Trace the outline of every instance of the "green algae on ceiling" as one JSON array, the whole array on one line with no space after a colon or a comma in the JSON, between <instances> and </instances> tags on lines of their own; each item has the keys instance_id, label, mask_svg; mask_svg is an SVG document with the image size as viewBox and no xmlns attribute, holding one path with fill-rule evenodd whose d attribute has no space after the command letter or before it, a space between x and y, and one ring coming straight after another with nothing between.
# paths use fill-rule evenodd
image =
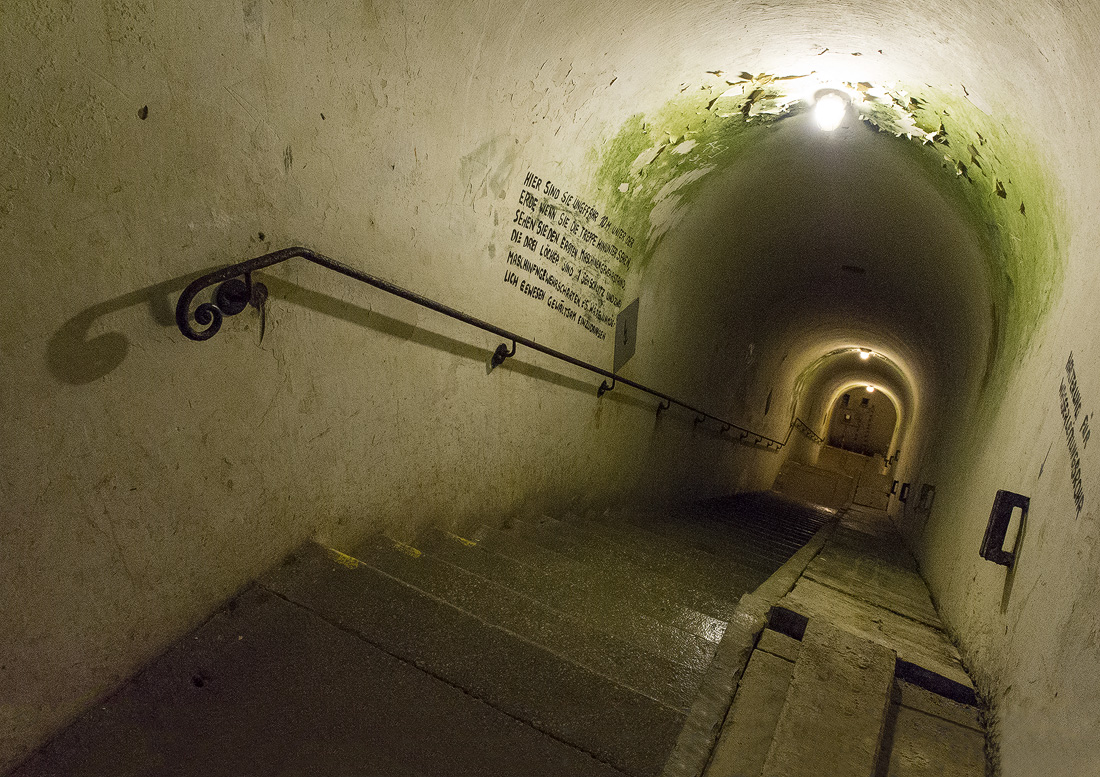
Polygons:
<instances>
[{"instance_id":1,"label":"green algae on ceiling","mask_svg":"<svg viewBox=\"0 0 1100 777\"><path fill-rule=\"evenodd\" d=\"M588 154L594 174L590 185L607 216L636 238L631 274L643 274L662 240L713 174L749 153L774 123L808 108L817 89L834 88L847 94L859 119L872 125L927 171L927 177L964 218L980 242L988 269L991 336L982 383L983 391L999 396L1004 390L1011 367L1026 352L1030 339L1060 292L1064 261L1057 238L1063 227L1059 200L1037 152L1016 119L990 116L964 98L930 86L876 85L866 82L825 83L811 75L781 76L741 73L738 80L726 80L715 70L698 86L688 86L653 114L636 114L625 121L610 140Z\"/></svg>"},{"instance_id":2,"label":"green algae on ceiling","mask_svg":"<svg viewBox=\"0 0 1100 777\"><path fill-rule=\"evenodd\" d=\"M628 119L609 142L589 155L596 170L593 183L605 211L613 221L635 237L636 273L644 267L681 210L688 206L707 176L748 151L756 138L775 118L775 114L763 112L780 93L754 86L746 91L730 87L719 90L709 84L683 91L652 116L636 114Z\"/></svg>"},{"instance_id":3,"label":"green algae on ceiling","mask_svg":"<svg viewBox=\"0 0 1100 777\"><path fill-rule=\"evenodd\" d=\"M1034 334L1061 291L1065 260L1058 237L1065 229L1062 200L1041 160L1040 151L1030 144L1019 122L1009 117L994 119L964 99L926 87L912 112L919 125L933 132L934 138L920 149L929 164L939 164L950 185L944 185L944 176L930 176L957 203L985 244L990 277L991 313L994 325L983 389L1001 395L1011 368L1025 355Z\"/></svg>"}]
</instances>

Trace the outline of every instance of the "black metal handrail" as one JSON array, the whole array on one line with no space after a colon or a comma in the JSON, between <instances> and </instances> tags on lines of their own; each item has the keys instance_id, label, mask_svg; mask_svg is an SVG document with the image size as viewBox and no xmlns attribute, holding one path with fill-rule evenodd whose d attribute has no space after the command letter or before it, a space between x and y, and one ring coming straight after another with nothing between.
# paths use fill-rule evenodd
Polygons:
<instances>
[{"instance_id":1,"label":"black metal handrail","mask_svg":"<svg viewBox=\"0 0 1100 777\"><path fill-rule=\"evenodd\" d=\"M220 269L197 278L184 289L176 305L176 322L181 332L191 340L206 341L219 332L225 315L236 315L248 306L261 307L267 296L266 285L252 280L253 272L296 258L301 258L419 305L511 341L511 350L506 343L498 346L492 358L492 367L498 366L516 353L518 344L607 378L596 391L598 397L622 383L659 399L658 414L675 404L694 414L696 424L712 419L722 425L721 434L736 429L740 434L739 441L777 451L786 445L795 427L817 441L823 441L800 419L792 419L785 439L780 441L721 418L657 390L524 337L361 271L307 248L295 246L286 248ZM199 292L218 283L213 301L198 304L192 319L204 329L195 329L192 324L191 304Z\"/></svg>"},{"instance_id":2,"label":"black metal handrail","mask_svg":"<svg viewBox=\"0 0 1100 777\"><path fill-rule=\"evenodd\" d=\"M823 444L825 441L823 437L818 434L807 424L800 418L796 417L792 423L793 427L795 428L810 440L818 444Z\"/></svg>"}]
</instances>

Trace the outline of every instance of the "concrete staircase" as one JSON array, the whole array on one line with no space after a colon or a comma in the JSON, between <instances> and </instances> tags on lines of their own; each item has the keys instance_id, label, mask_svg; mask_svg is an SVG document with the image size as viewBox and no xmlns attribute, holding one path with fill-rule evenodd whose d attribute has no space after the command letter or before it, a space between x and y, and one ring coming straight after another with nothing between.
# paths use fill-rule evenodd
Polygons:
<instances>
[{"instance_id":1,"label":"concrete staircase","mask_svg":"<svg viewBox=\"0 0 1100 777\"><path fill-rule=\"evenodd\" d=\"M504 527L481 526L467 538L429 529L409 545L380 535L345 553L309 543L26 761L15 775L457 775L660 775L706 682L718 664L713 658L743 595L757 589L831 517L770 494L710 502L676 511L642 511L513 522Z\"/></svg>"},{"instance_id":2,"label":"concrete staircase","mask_svg":"<svg viewBox=\"0 0 1100 777\"><path fill-rule=\"evenodd\" d=\"M428 528L411 545L378 535L347 552L306 544L105 701L94 707L13 773L19 777L131 775L345 775L389 777L436 775L700 777L980 777L986 773L983 726L972 686L911 559L883 513L849 506L839 517L772 495L751 495L668 511L632 511L481 526L467 538Z\"/></svg>"}]
</instances>

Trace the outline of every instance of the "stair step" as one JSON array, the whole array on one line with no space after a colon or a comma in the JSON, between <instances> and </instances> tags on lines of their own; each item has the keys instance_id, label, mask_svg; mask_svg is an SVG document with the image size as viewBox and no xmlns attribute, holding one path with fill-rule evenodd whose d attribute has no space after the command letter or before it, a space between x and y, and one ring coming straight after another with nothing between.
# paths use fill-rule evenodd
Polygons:
<instances>
[{"instance_id":1,"label":"stair step","mask_svg":"<svg viewBox=\"0 0 1100 777\"><path fill-rule=\"evenodd\" d=\"M764 567L773 569L779 566L804 543L790 538L784 538L781 532L776 531L775 536L759 535L733 523L723 525L695 516L688 517L682 510L675 513L657 513L645 511L623 513L620 519L670 539L686 538L697 548L716 556L743 559L743 563L757 563Z\"/></svg>"},{"instance_id":2,"label":"stair step","mask_svg":"<svg viewBox=\"0 0 1100 777\"><path fill-rule=\"evenodd\" d=\"M831 516L819 510L789 501L770 493L754 493L704 502L649 514L662 519L666 524L671 521L692 523L707 542L723 544L732 541L739 545L747 545L765 554L777 551L784 556L789 555L808 541Z\"/></svg>"},{"instance_id":3,"label":"stair step","mask_svg":"<svg viewBox=\"0 0 1100 777\"><path fill-rule=\"evenodd\" d=\"M633 568L621 569L618 564L591 564L569 554L569 549L563 546L555 550L524 535L522 531L500 530L482 526L474 535L481 546L494 553L540 568L559 579L583 586L589 590L601 589L604 596L613 597L628 611L641 610L652 613L665 623L678 626L684 621L684 613L702 613L709 620L728 621L729 602L716 603L712 597L697 594L690 589L662 586L660 578L655 580L643 569ZM709 611L701 610L694 605L708 605Z\"/></svg>"},{"instance_id":4,"label":"stair step","mask_svg":"<svg viewBox=\"0 0 1100 777\"><path fill-rule=\"evenodd\" d=\"M679 514L690 514L696 522L743 538L755 540L769 546L774 545L788 546L787 550L805 543L824 523L832 518L830 514L800 506L793 507L772 495L760 493L688 506L680 509Z\"/></svg>"},{"instance_id":5,"label":"stair step","mask_svg":"<svg viewBox=\"0 0 1100 777\"><path fill-rule=\"evenodd\" d=\"M986 773L985 740L979 711L973 706L961 703L895 677L892 682L889 706L883 720L874 777L983 777ZM703 777L760 777L770 753L781 751L785 746L777 732L779 719L796 692L791 683L803 643L767 628L762 633L739 684ZM863 772L838 770L834 762L825 760L831 742L842 741L836 737L852 735L852 731L838 732L836 726L818 726L809 721L814 727L803 732L819 760L812 768L801 771L780 770L775 763L767 774L854 774ZM837 683L828 693L842 697L848 687L841 676L824 677L833 670L829 666L817 679ZM872 707L878 707L878 692L870 696L861 696ZM836 710L821 709L817 714L824 720Z\"/></svg>"},{"instance_id":6,"label":"stair step","mask_svg":"<svg viewBox=\"0 0 1100 777\"><path fill-rule=\"evenodd\" d=\"M875 771L893 685L895 655L893 651L811 618L804 635L787 694L762 773L763 777L816 777L824 773L834 777L866 777Z\"/></svg>"},{"instance_id":7,"label":"stair step","mask_svg":"<svg viewBox=\"0 0 1100 777\"><path fill-rule=\"evenodd\" d=\"M574 515L566 515L563 520L583 532L596 534L614 542L621 542L648 558L655 556L659 559L672 557L700 564L705 568L722 561L723 557L702 548L690 531L690 525L684 524L683 536L657 533L623 518L619 512L607 511L602 514L595 514L583 519ZM753 559L761 569L771 568L771 562L760 559Z\"/></svg>"},{"instance_id":8,"label":"stair step","mask_svg":"<svg viewBox=\"0 0 1100 777\"><path fill-rule=\"evenodd\" d=\"M197 777L240 775L452 775L456 777L552 775L556 777L623 777L621 772L570 745L540 731L385 652L299 606L255 586L174 645L111 696L91 708L12 773L11 777L101 777L105 775L193 775Z\"/></svg>"},{"instance_id":9,"label":"stair step","mask_svg":"<svg viewBox=\"0 0 1100 777\"><path fill-rule=\"evenodd\" d=\"M668 514L661 515L646 513L627 513L618 517L610 516L604 522L611 526L626 524L650 533L664 542L675 542L717 558L736 559L738 564L765 574L781 565L795 551L782 548L770 547L763 542L746 538L741 535L732 534L719 538L710 533L718 531L706 525L701 527L694 522L684 522Z\"/></svg>"},{"instance_id":10,"label":"stair step","mask_svg":"<svg viewBox=\"0 0 1100 777\"><path fill-rule=\"evenodd\" d=\"M981 714L977 707L971 704L959 702L927 689L901 679L896 671L893 701L903 706L909 707L980 732L984 731Z\"/></svg>"},{"instance_id":11,"label":"stair step","mask_svg":"<svg viewBox=\"0 0 1100 777\"><path fill-rule=\"evenodd\" d=\"M574 520L557 521L543 518L543 523L575 544L605 552L616 552L633 565L650 569L663 576L674 577L685 576L686 580L699 580L692 585L702 590L713 590L722 598L736 598L755 589L771 573L771 567L763 569L756 565L739 564L733 559L719 557L673 541L653 536L644 537L628 524L612 527L593 521Z\"/></svg>"},{"instance_id":12,"label":"stair step","mask_svg":"<svg viewBox=\"0 0 1100 777\"><path fill-rule=\"evenodd\" d=\"M876 777L986 777L985 737L976 708L954 702L902 681L895 681L895 692L887 717Z\"/></svg>"},{"instance_id":13,"label":"stair step","mask_svg":"<svg viewBox=\"0 0 1100 777\"><path fill-rule=\"evenodd\" d=\"M625 587L659 600L681 602L686 606L727 623L736 608L736 599L751 587L751 583L737 585L736 566L731 566L731 584L724 585L699 574L690 567L683 567L675 577L650 568L643 564L634 563L615 549L586 545L567 536L550 523L534 524L514 520L512 528L503 531L558 553L589 569L609 584L613 580Z\"/></svg>"},{"instance_id":14,"label":"stair step","mask_svg":"<svg viewBox=\"0 0 1100 777\"><path fill-rule=\"evenodd\" d=\"M622 510L608 512L594 517L594 522L616 529L628 525L636 532L665 543L672 542L686 550L703 553L720 558L729 552L729 544L735 544L737 552L745 552L746 557L756 559L766 567L771 567L779 559L791 552L785 548L776 549L768 542L768 538L735 523L721 525L697 511L688 511L683 509L649 510ZM726 535L720 544L715 535L718 531Z\"/></svg>"},{"instance_id":15,"label":"stair step","mask_svg":"<svg viewBox=\"0 0 1100 777\"><path fill-rule=\"evenodd\" d=\"M807 574L800 579L793 590L780 600L780 606L813 619L826 620L861 637L880 643L896 652L900 662L945 678L959 691L964 693L974 688L957 650L941 630L817 582Z\"/></svg>"},{"instance_id":16,"label":"stair step","mask_svg":"<svg viewBox=\"0 0 1100 777\"><path fill-rule=\"evenodd\" d=\"M765 629L745 669L704 777L758 777L763 770L788 693L796 661L784 657L787 653L786 646L779 640L788 640L798 646L797 641L772 631ZM772 640L782 646L778 655L766 649Z\"/></svg>"},{"instance_id":17,"label":"stair step","mask_svg":"<svg viewBox=\"0 0 1100 777\"><path fill-rule=\"evenodd\" d=\"M772 527L780 523L793 532L804 531L812 534L824 523L833 519L835 511L808 504L771 491L758 491L697 502L695 507L708 514L718 517L733 515L741 522Z\"/></svg>"},{"instance_id":18,"label":"stair step","mask_svg":"<svg viewBox=\"0 0 1100 777\"><path fill-rule=\"evenodd\" d=\"M869 542L865 536L840 526L827 547L814 560L805 573L810 578L862 600L869 601L932 627L942 629L943 625L932 603L930 595L912 560L904 557L899 553L891 554L889 545L882 541Z\"/></svg>"},{"instance_id":19,"label":"stair step","mask_svg":"<svg viewBox=\"0 0 1100 777\"><path fill-rule=\"evenodd\" d=\"M583 667L686 714L702 674L647 652L601 631L599 609L570 615L410 546L384 537L376 537L356 549L354 557L375 569L382 571L423 592L440 599L486 622L515 634Z\"/></svg>"},{"instance_id":20,"label":"stair step","mask_svg":"<svg viewBox=\"0 0 1100 777\"><path fill-rule=\"evenodd\" d=\"M739 580L737 567L724 569L724 575L711 575L689 563L677 563L673 558L656 565L616 543L600 538L593 542L591 537L579 532L569 523L543 517L537 521L513 521L511 527L504 530L550 549L579 563L599 568L602 576L615 575L630 581L640 581L656 590L665 592L665 597L680 598L686 605L696 601L700 612L714 612L716 617L727 623L736 601L752 584Z\"/></svg>"},{"instance_id":21,"label":"stair step","mask_svg":"<svg viewBox=\"0 0 1100 777\"><path fill-rule=\"evenodd\" d=\"M496 627L348 556L310 545L261 581L263 585L392 654L471 694L496 708L633 775L656 775L671 749L684 719L682 714L573 663L506 630Z\"/></svg>"},{"instance_id":22,"label":"stair step","mask_svg":"<svg viewBox=\"0 0 1100 777\"><path fill-rule=\"evenodd\" d=\"M713 619L681 608L674 614L668 606L654 611L631 603L602 587L553 575L505 555L490 552L482 543L430 528L419 537L418 546L430 553L468 571L494 581L516 592L567 612L600 612L600 629L629 643L688 668L693 674L701 671L708 665L716 647L716 640L702 635L717 635Z\"/></svg>"}]
</instances>

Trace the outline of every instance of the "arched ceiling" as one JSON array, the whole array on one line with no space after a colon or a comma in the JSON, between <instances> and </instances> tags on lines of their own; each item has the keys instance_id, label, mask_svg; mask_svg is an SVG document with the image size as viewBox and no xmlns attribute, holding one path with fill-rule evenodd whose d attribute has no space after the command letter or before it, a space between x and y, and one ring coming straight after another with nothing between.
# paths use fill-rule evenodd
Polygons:
<instances>
[{"instance_id":1,"label":"arched ceiling","mask_svg":"<svg viewBox=\"0 0 1100 777\"><path fill-rule=\"evenodd\" d=\"M575 183L607 214L639 239L624 299L642 297L642 326L652 329L633 366L640 374L659 373L662 388L692 397L743 422L782 426L783 420L764 410L789 401L800 372L834 348L859 344L889 355L931 407L997 397L1032 333L1057 296L1062 273L1057 170L1049 168L1041 145L1063 131L1046 118L1059 99L1028 79L1050 54L1039 41L1074 41L1070 20L1029 7L1012 8L1010 25L950 3L776 3L745 5L711 2L664 4L642 2L623 8L597 2L545 39L528 38L526 56L539 64L531 84L550 108L530 121L531 140L559 178ZM821 88L838 89L855 104L845 126L828 134L813 126L807 104ZM551 68L565 80L552 84L542 78Z\"/></svg>"},{"instance_id":2,"label":"arched ceiling","mask_svg":"<svg viewBox=\"0 0 1100 777\"><path fill-rule=\"evenodd\" d=\"M688 340L693 330L710 326L721 344L711 361L710 382L738 381L737 397L752 403L753 380L774 381L784 361L801 368L830 351L838 340L892 353L909 372L909 380L935 394L974 384L985 372L993 323L989 275L991 262L967 218L930 177L943 172L922 165L910 143L855 120L833 132L823 132L805 110L771 125L755 144L726 168L715 171L653 255L654 281L671 305L694 299L698 311L660 311L656 315L681 330L675 337ZM744 371L742 357L749 342L761 369ZM866 365L857 360L850 365L857 375Z\"/></svg>"},{"instance_id":3,"label":"arched ceiling","mask_svg":"<svg viewBox=\"0 0 1100 777\"><path fill-rule=\"evenodd\" d=\"M1008 136L1004 126L983 111L926 85L912 91L896 84L826 80L816 74L775 75L709 71L698 86L685 89L658 110L629 118L599 152L595 179L604 211L641 238L627 298L637 291L647 318L661 328L650 364L680 382L675 391L716 393L719 407L750 424L765 423L782 435L781 418L765 419L774 398L795 404L794 381L816 359L843 345L860 345L889 355L914 391L927 397L926 407L964 409L1003 392L1009 367L1046 311L1062 276L1047 176L1027 154L1027 138ZM823 87L844 95L850 106L839 128L826 132L815 123L811 106ZM683 354L685 343L694 344L702 363L684 371Z\"/></svg>"}]
</instances>

